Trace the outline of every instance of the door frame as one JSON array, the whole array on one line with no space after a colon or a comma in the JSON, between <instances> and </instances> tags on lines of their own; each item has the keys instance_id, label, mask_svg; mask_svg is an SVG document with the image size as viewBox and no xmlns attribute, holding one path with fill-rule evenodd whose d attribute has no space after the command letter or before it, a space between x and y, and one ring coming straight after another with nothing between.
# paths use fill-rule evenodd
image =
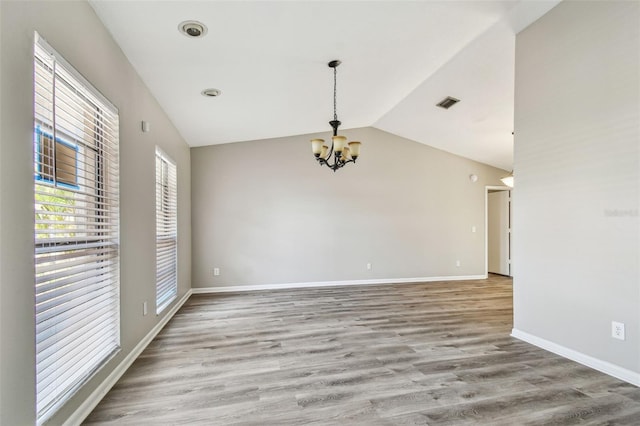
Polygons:
<instances>
[{"instance_id":1,"label":"door frame","mask_svg":"<svg viewBox=\"0 0 640 426\"><path fill-rule=\"evenodd\" d=\"M484 244L485 264L485 278L488 278L488 213L488 197L489 191L497 190L502 191L513 191L513 189L505 185L486 185L485 188L485 210L484 217L485 221L484 226L485 231L484 234L485 240ZM511 233L511 225L510 228L510 253L512 253L511 248L512 244ZM512 259L511 255L509 261L511 266ZM512 269L510 266L510 273L512 273Z\"/></svg>"}]
</instances>

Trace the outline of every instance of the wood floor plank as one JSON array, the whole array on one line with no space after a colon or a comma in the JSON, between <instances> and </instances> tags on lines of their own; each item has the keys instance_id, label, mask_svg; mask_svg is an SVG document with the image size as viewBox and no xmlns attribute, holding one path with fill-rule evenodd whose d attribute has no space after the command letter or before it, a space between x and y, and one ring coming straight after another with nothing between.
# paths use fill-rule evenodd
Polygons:
<instances>
[{"instance_id":1,"label":"wood floor plank","mask_svg":"<svg viewBox=\"0 0 640 426\"><path fill-rule=\"evenodd\" d=\"M511 279L493 275L487 280L389 285L259 291L248 293L192 296L84 422L88 425L419 425L583 425L640 425L640 389L510 337L512 322L512 296Z\"/></svg>"}]
</instances>

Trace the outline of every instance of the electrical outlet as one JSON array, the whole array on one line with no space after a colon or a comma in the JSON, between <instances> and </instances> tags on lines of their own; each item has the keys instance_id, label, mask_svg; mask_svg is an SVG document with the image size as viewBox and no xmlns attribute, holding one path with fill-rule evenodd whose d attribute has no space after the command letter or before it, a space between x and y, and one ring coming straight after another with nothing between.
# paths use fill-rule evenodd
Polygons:
<instances>
[{"instance_id":1,"label":"electrical outlet","mask_svg":"<svg viewBox=\"0 0 640 426\"><path fill-rule=\"evenodd\" d=\"M456 267L460 267L461 266L461 262L460 260L456 260Z\"/></svg>"},{"instance_id":2,"label":"electrical outlet","mask_svg":"<svg viewBox=\"0 0 640 426\"><path fill-rule=\"evenodd\" d=\"M143 304L143 316L146 316L148 312L148 308L147 301L144 301Z\"/></svg>"},{"instance_id":3,"label":"electrical outlet","mask_svg":"<svg viewBox=\"0 0 640 426\"><path fill-rule=\"evenodd\" d=\"M219 276L220 274L220 269L216 267L216 268L213 269L213 275L215 276Z\"/></svg>"},{"instance_id":4,"label":"electrical outlet","mask_svg":"<svg viewBox=\"0 0 640 426\"><path fill-rule=\"evenodd\" d=\"M471 232L474 233L476 233L476 226L472 226L471 228Z\"/></svg>"},{"instance_id":5,"label":"electrical outlet","mask_svg":"<svg viewBox=\"0 0 640 426\"><path fill-rule=\"evenodd\" d=\"M372 269L372 265L371 263L367 263L366 266L367 270L371 270Z\"/></svg>"},{"instance_id":6,"label":"electrical outlet","mask_svg":"<svg viewBox=\"0 0 640 426\"><path fill-rule=\"evenodd\" d=\"M613 338L625 341L625 327L624 323L616 322L617 321L612 321L611 326L612 324L612 329L611 333Z\"/></svg>"}]
</instances>

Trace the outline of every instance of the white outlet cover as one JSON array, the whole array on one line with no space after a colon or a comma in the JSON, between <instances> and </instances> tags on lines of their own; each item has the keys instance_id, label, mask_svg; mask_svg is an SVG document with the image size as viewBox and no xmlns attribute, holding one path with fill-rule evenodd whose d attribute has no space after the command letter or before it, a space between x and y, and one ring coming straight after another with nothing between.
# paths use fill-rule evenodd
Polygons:
<instances>
[{"instance_id":1,"label":"white outlet cover","mask_svg":"<svg viewBox=\"0 0 640 426\"><path fill-rule=\"evenodd\" d=\"M612 321L612 337L616 339L623 340L624 342L625 338L625 327L624 323L616 322L617 321Z\"/></svg>"}]
</instances>

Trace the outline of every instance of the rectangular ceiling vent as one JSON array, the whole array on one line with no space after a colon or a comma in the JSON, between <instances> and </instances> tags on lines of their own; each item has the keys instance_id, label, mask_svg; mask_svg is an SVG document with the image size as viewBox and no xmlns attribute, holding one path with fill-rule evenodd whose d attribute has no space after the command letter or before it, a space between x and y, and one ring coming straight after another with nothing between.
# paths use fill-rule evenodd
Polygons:
<instances>
[{"instance_id":1,"label":"rectangular ceiling vent","mask_svg":"<svg viewBox=\"0 0 640 426\"><path fill-rule=\"evenodd\" d=\"M461 100L448 96L436 105L437 106L445 109L449 109L452 106L459 102Z\"/></svg>"}]
</instances>

